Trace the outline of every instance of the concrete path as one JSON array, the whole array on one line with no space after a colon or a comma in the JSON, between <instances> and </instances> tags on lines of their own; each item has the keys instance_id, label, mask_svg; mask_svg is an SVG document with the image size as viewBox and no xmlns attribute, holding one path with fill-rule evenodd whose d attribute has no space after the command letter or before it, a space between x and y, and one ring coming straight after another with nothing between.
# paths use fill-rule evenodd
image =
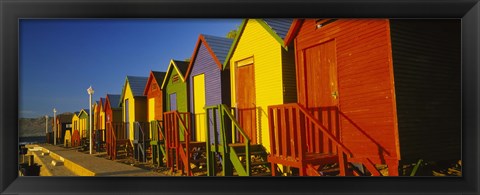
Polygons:
<instances>
[{"instance_id":1,"label":"concrete path","mask_svg":"<svg viewBox=\"0 0 480 195\"><path fill-rule=\"evenodd\" d=\"M79 176L166 176L160 173L143 169L117 162L93 155L85 154L74 149L70 148L59 147L47 144L38 144L37 146L41 147L43 151L36 151L37 158L45 158L45 163L48 164L48 161L55 160L63 163L64 165L47 167L53 169L51 173L54 176L64 176L56 174L73 174ZM37 156L42 153L41 152L49 154L42 157ZM64 169L69 171L72 173L63 173ZM35 159L36 163L37 159Z\"/></svg>"}]
</instances>

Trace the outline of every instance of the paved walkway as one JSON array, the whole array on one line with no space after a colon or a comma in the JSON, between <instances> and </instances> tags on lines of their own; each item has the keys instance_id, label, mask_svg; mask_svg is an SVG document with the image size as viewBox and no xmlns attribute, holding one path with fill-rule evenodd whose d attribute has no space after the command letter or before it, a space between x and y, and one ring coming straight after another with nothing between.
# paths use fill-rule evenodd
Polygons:
<instances>
[{"instance_id":1,"label":"paved walkway","mask_svg":"<svg viewBox=\"0 0 480 195\"><path fill-rule=\"evenodd\" d=\"M54 160L58 161L63 162L63 165L57 166L52 166L48 168L54 169L58 169L51 172L53 176L58 176L54 173L60 174L59 169L66 169L75 175L82 176L166 176L160 173L148 170L143 169L136 167L113 161L100 157L96 157L95 155L91 155L76 151L75 149L55 146L47 144L39 144L36 146L42 147L42 151L34 152L39 156L41 152L48 153L48 157L46 153L42 158L50 158L51 159L46 159L44 163L48 164L48 161Z\"/></svg>"}]
</instances>

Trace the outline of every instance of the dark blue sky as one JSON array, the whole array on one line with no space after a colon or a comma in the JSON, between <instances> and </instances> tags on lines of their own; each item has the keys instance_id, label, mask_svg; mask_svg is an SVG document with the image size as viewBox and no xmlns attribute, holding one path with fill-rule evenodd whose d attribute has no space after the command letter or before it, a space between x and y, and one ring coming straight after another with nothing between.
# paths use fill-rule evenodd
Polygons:
<instances>
[{"instance_id":1,"label":"dark blue sky","mask_svg":"<svg viewBox=\"0 0 480 195\"><path fill-rule=\"evenodd\" d=\"M95 91L92 102L109 93L120 94L125 80L126 75L141 76L147 77L150 70L161 71L166 71L170 59L182 59L190 58L199 34L207 34L219 36L225 36L230 30L235 29L241 23L241 19L91 19L87 20L73 19L49 19L45 20L33 19L20 19L19 62L19 117L37 117L46 115L53 116L53 108L57 108L57 114L65 112L73 112L88 107L88 98L87 89L91 84Z\"/></svg>"}]
</instances>

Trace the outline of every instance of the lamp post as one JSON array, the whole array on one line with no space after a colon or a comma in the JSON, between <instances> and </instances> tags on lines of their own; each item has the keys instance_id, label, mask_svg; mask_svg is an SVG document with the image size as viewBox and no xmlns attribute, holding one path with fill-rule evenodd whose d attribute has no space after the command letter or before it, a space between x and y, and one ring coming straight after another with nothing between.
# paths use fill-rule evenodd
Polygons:
<instances>
[{"instance_id":1,"label":"lamp post","mask_svg":"<svg viewBox=\"0 0 480 195\"><path fill-rule=\"evenodd\" d=\"M54 115L54 119L53 124L54 122L53 127L53 135L54 145L56 145L56 136L57 132L55 131L57 131L56 126L56 112L57 112L55 108L53 108Z\"/></svg>"},{"instance_id":2,"label":"lamp post","mask_svg":"<svg viewBox=\"0 0 480 195\"><path fill-rule=\"evenodd\" d=\"M45 115L46 123L45 122L46 126L46 140L48 144L48 117L49 119L48 115Z\"/></svg>"},{"instance_id":3,"label":"lamp post","mask_svg":"<svg viewBox=\"0 0 480 195\"><path fill-rule=\"evenodd\" d=\"M89 95L89 138L90 142L89 147L89 154L92 154L93 143L92 140L92 118L91 114L92 110L92 96L94 92L93 88L90 86L87 90L87 91Z\"/></svg>"}]
</instances>

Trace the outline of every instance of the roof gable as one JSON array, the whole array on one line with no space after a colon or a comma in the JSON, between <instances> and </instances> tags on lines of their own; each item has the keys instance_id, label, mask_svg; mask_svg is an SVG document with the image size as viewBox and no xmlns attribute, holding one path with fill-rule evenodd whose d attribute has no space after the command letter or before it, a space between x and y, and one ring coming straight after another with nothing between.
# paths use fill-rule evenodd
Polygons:
<instances>
[{"instance_id":1,"label":"roof gable","mask_svg":"<svg viewBox=\"0 0 480 195\"><path fill-rule=\"evenodd\" d=\"M109 104L111 109L120 109L121 107L119 105L121 101L120 101L121 99L119 94L107 94L106 98L106 102L107 100Z\"/></svg>"},{"instance_id":2,"label":"roof gable","mask_svg":"<svg viewBox=\"0 0 480 195\"><path fill-rule=\"evenodd\" d=\"M255 20L285 49L288 50L287 44L286 46L282 37L282 36L285 37L293 21L293 19L274 18L276 19L244 19L242 22L240 29L235 38L227 55L223 64L224 69L232 56L235 49L238 44L239 40L240 39L247 24L250 20Z\"/></svg>"},{"instance_id":3,"label":"roof gable","mask_svg":"<svg viewBox=\"0 0 480 195\"><path fill-rule=\"evenodd\" d=\"M88 109L83 109L79 112L78 116L79 118L84 116L88 117L89 113L90 110Z\"/></svg>"},{"instance_id":4,"label":"roof gable","mask_svg":"<svg viewBox=\"0 0 480 195\"><path fill-rule=\"evenodd\" d=\"M157 85L164 80L167 73L165 72L151 71L146 85L143 94L146 95L147 95L148 92L151 84L153 81L154 80L156 81Z\"/></svg>"},{"instance_id":5,"label":"roof gable","mask_svg":"<svg viewBox=\"0 0 480 195\"><path fill-rule=\"evenodd\" d=\"M171 59L165 76L161 86L161 90L162 88L163 90L168 79L171 75L173 71L176 71L179 75L183 83L184 81L185 83L185 78L184 76L188 67L189 63L185 61L183 61L175 60Z\"/></svg>"},{"instance_id":6,"label":"roof gable","mask_svg":"<svg viewBox=\"0 0 480 195\"><path fill-rule=\"evenodd\" d=\"M133 95L133 97L144 97L143 92L143 91L148 79L148 77L132 76L126 76L126 78L122 91L121 98L119 99L123 99L125 95L126 92L127 82L129 87L130 85L130 89ZM121 106L122 102L121 100L118 105Z\"/></svg>"},{"instance_id":7,"label":"roof gable","mask_svg":"<svg viewBox=\"0 0 480 195\"><path fill-rule=\"evenodd\" d=\"M185 76L187 78L191 71L198 53L199 49L202 45L204 45L217 64L220 70L224 69L223 68L223 64L233 42L233 39L215 36L209 35L200 34L193 53Z\"/></svg>"}]
</instances>

